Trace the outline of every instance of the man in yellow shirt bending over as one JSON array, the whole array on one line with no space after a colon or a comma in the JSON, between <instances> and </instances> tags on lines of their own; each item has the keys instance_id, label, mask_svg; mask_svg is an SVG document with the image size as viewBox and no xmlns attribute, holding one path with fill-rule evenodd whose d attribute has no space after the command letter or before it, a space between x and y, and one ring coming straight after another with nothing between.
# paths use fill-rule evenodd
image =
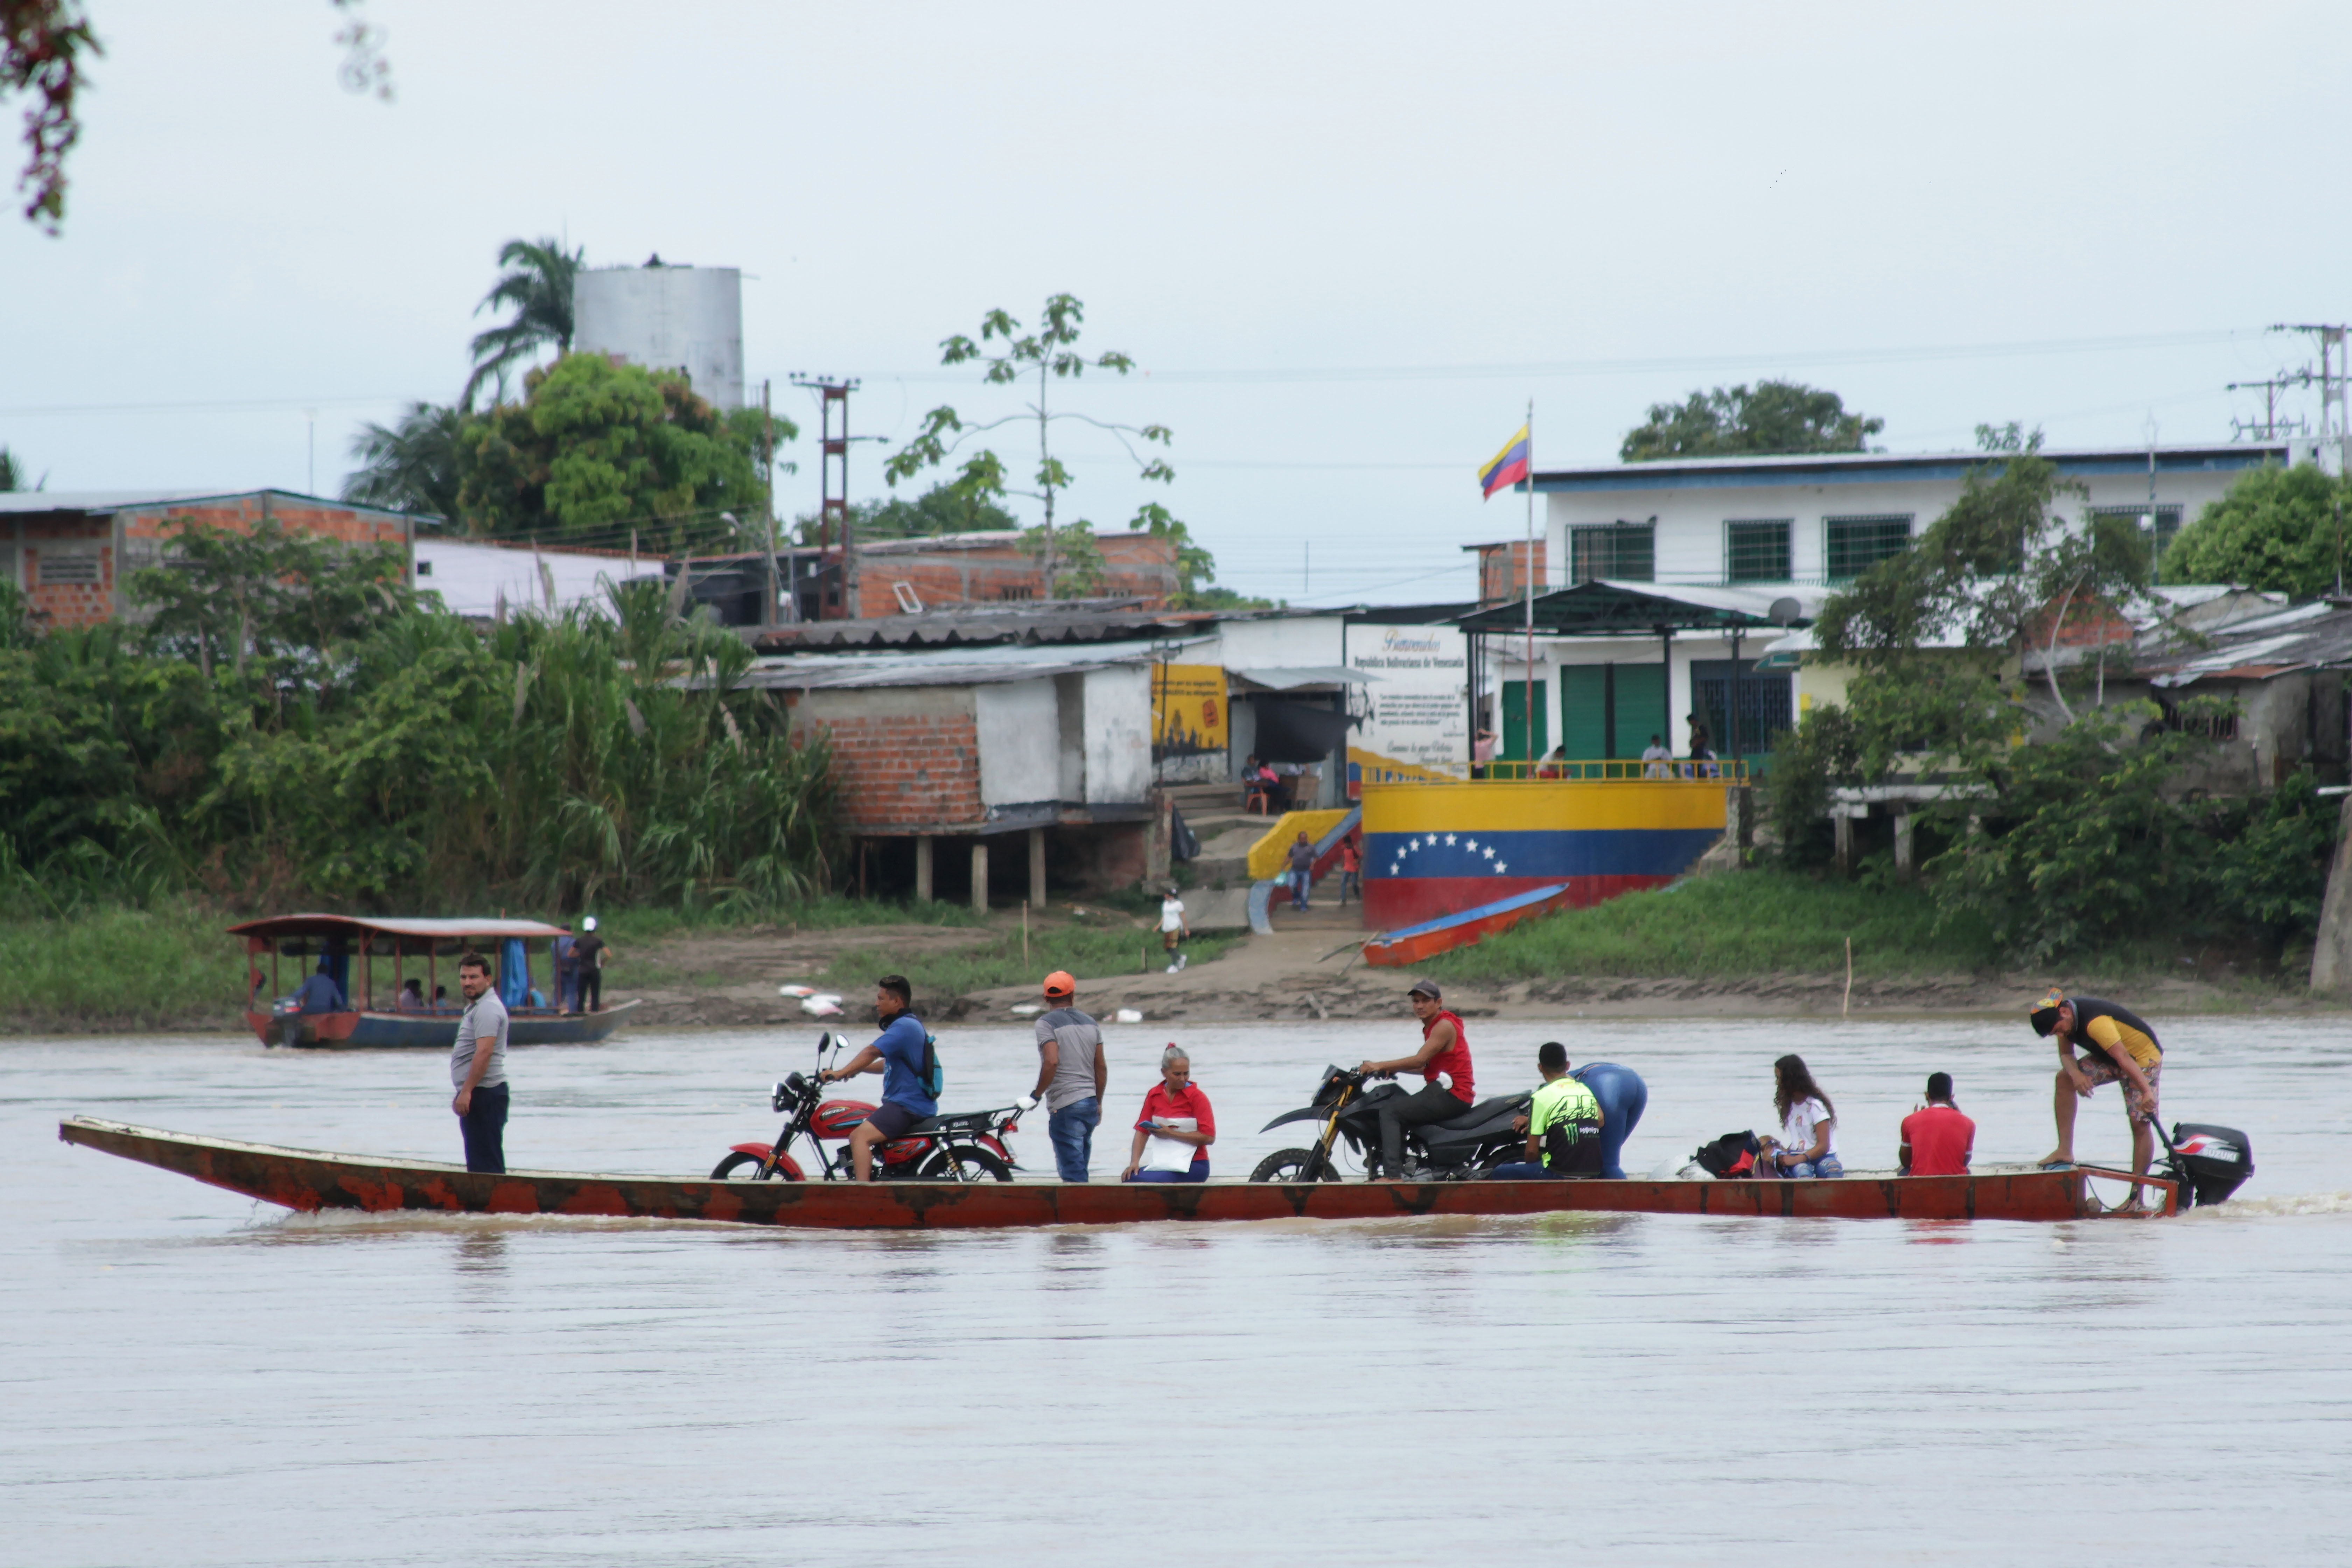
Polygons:
<instances>
[{"instance_id":1,"label":"man in yellow shirt bending over","mask_svg":"<svg viewBox=\"0 0 2352 1568\"><path fill-rule=\"evenodd\" d=\"M2074 1164L2073 1139L2078 1100L2088 1098L2097 1085L2120 1081L2132 1132L2135 1177L2145 1175L2152 1159L2162 1058L2161 1047L2151 1027L2136 1015L2112 1003L2095 998L2068 998L2054 988L2031 1009L2030 1021L2036 1033L2054 1040L2061 1063L2053 1098L2058 1147L2040 1163L2044 1169ZM2138 1205L2141 1188L2135 1184L2130 1202ZM2078 1044L2085 1052L2080 1059L2074 1053Z\"/></svg>"}]
</instances>

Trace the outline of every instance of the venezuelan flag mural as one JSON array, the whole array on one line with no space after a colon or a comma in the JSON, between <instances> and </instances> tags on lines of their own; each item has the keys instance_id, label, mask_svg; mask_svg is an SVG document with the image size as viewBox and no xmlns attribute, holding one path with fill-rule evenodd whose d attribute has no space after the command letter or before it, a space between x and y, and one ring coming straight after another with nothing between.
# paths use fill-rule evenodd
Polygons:
<instances>
[{"instance_id":1,"label":"venezuelan flag mural","mask_svg":"<svg viewBox=\"0 0 2352 1568\"><path fill-rule=\"evenodd\" d=\"M1727 821L1726 784L1720 779L1641 779L1605 781L1500 781L1452 784L1366 784L1362 795L1364 906L1367 924L1395 931L1552 884L1568 884L1570 904L1581 908L1629 891L1662 886L1685 872L1723 834Z\"/></svg>"}]
</instances>

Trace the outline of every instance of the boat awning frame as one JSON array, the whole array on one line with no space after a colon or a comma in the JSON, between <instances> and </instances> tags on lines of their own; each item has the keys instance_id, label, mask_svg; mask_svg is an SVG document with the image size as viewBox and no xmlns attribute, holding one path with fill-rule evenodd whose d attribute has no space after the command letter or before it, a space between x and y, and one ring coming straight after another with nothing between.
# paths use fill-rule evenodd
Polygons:
<instances>
[{"instance_id":1,"label":"boat awning frame","mask_svg":"<svg viewBox=\"0 0 2352 1568\"><path fill-rule=\"evenodd\" d=\"M352 937L376 933L432 939L548 939L571 934L568 929L534 921L470 917L445 919L355 917L331 914L306 913L251 921L227 928L228 934L267 940L292 937Z\"/></svg>"},{"instance_id":2,"label":"boat awning frame","mask_svg":"<svg viewBox=\"0 0 2352 1568\"><path fill-rule=\"evenodd\" d=\"M1533 602L1533 631L1546 637L1656 637L1671 632L1742 632L1811 625L1806 601L1794 594L1740 588L1692 587L1597 579L1538 596ZM1460 617L1455 624L1467 633L1483 636L1524 634L1528 628L1528 605L1517 600Z\"/></svg>"}]
</instances>

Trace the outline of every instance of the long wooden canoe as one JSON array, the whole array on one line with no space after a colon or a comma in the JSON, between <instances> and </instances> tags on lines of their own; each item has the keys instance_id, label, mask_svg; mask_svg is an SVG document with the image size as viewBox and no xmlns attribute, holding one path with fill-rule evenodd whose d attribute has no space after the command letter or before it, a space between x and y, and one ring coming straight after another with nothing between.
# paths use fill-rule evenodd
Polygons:
<instances>
[{"instance_id":1,"label":"long wooden canoe","mask_svg":"<svg viewBox=\"0 0 2352 1568\"><path fill-rule=\"evenodd\" d=\"M1283 1184L788 1183L536 1171L477 1175L453 1164L394 1161L191 1135L77 1116L60 1122L60 1138L304 1213L325 1209L660 1218L824 1228L979 1228L1177 1220L1357 1219L1422 1215L1501 1215L1585 1211L1675 1214L1723 1216L2061 1221L2105 1215L2083 1170L2002 1172L1956 1177L1868 1177L1790 1182L1677 1180ZM2175 1207L2170 1182L2148 1178L2166 1215Z\"/></svg>"},{"instance_id":2,"label":"long wooden canoe","mask_svg":"<svg viewBox=\"0 0 2352 1568\"><path fill-rule=\"evenodd\" d=\"M278 1017L247 1010L245 1020L265 1045L322 1049L423 1048L447 1050L453 1047L461 1015L457 1010L416 1014L361 1011ZM516 1008L509 1012L509 1047L601 1043L627 1024L642 999L632 998L594 1013L559 1014L546 1009Z\"/></svg>"}]
</instances>

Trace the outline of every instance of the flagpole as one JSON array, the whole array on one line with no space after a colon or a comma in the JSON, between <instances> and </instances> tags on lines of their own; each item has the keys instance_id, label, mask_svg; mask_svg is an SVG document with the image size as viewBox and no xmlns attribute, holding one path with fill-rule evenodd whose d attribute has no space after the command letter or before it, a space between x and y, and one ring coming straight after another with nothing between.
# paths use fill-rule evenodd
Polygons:
<instances>
[{"instance_id":1,"label":"flagpole","mask_svg":"<svg viewBox=\"0 0 2352 1568\"><path fill-rule=\"evenodd\" d=\"M1523 669L1524 728L1531 763L1537 759L1538 743L1533 722L1534 661L1532 647L1535 582L1533 549L1534 540L1534 502L1535 493L1532 437L1533 405L1531 397L1528 404L1526 469L1527 502L1526 545L1522 567L1525 587L1526 658ZM1527 776L1534 778L1536 770L1531 766Z\"/></svg>"}]
</instances>

